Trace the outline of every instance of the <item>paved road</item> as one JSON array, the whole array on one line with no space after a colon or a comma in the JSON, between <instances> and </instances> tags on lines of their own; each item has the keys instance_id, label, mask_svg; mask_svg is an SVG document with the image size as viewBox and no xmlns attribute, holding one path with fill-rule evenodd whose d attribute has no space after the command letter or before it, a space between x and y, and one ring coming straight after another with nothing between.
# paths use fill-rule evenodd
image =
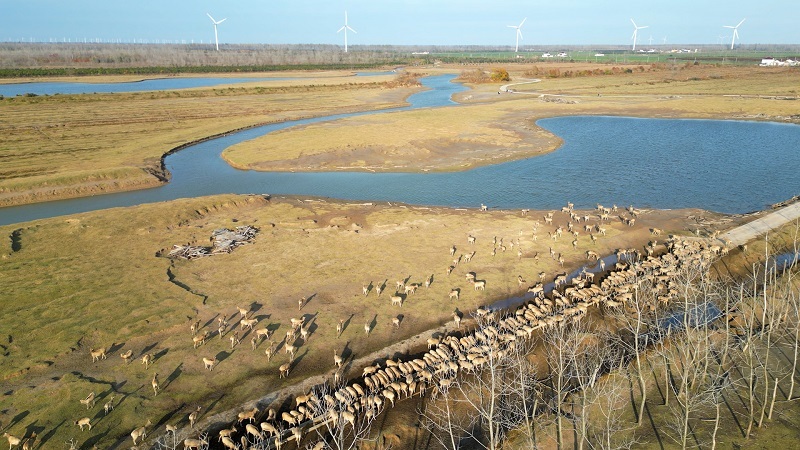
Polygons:
<instances>
[{"instance_id":1,"label":"paved road","mask_svg":"<svg viewBox=\"0 0 800 450\"><path fill-rule=\"evenodd\" d=\"M776 229L790 222L800 219L800 201L768 214L763 217L743 225L737 227L720 235L720 239L726 240L730 240L733 245L741 245L762 235L771 230Z\"/></svg>"}]
</instances>

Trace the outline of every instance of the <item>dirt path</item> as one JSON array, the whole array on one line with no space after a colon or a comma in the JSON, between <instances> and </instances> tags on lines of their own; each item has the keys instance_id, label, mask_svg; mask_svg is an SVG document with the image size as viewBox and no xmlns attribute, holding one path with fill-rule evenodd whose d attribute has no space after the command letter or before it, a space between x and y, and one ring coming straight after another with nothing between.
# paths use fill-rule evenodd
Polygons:
<instances>
[{"instance_id":1,"label":"dirt path","mask_svg":"<svg viewBox=\"0 0 800 450\"><path fill-rule=\"evenodd\" d=\"M798 202L777 210L751 222L741 225L726 232L720 235L720 239L730 241L732 245L742 245L774 229L776 229L792 221L800 219L800 202Z\"/></svg>"}]
</instances>

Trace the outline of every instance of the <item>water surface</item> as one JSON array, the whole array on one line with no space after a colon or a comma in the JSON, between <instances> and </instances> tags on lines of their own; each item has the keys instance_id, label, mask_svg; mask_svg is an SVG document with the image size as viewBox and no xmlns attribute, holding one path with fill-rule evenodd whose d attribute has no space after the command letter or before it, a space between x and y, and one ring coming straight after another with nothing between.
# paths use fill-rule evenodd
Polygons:
<instances>
[{"instance_id":1,"label":"water surface","mask_svg":"<svg viewBox=\"0 0 800 450\"><path fill-rule=\"evenodd\" d=\"M733 121L654 119L588 116L542 119L538 124L563 138L564 146L547 155L454 173L372 173L350 172L300 173L260 172L233 169L220 158L221 152L231 145L291 126L360 115L387 113L378 111L295 121L258 127L193 145L166 158L166 166L173 176L171 183L151 189L0 209L0 225L92 210L224 193L294 194L362 201L387 201L450 207L478 207L481 203L500 208L557 209L571 200L577 208L593 208L596 203L667 209L693 207L728 213L742 213L762 209L800 193L800 180L796 173L800 163L800 126L774 123ZM411 108L454 105L450 98L453 93L464 90L463 86L451 82L453 75L426 77L422 82L432 89L410 96Z\"/></svg>"}]
</instances>

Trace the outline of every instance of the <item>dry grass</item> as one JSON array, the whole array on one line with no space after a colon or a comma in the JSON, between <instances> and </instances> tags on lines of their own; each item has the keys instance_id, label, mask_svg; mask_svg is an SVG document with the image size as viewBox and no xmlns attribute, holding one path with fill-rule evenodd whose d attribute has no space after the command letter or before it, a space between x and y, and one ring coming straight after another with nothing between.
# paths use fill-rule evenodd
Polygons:
<instances>
[{"instance_id":1,"label":"dry grass","mask_svg":"<svg viewBox=\"0 0 800 450\"><path fill-rule=\"evenodd\" d=\"M473 85L473 91L458 94L458 99L470 107L409 111L377 116L353 118L285 130L230 147L222 156L235 167L259 170L288 170L450 171L534 156L554 150L560 144L560 139L534 125L538 118L566 115L619 115L641 117L795 120L798 101L758 97L758 95L797 97L796 70L766 70L762 68L724 68L689 65L673 71L668 69L577 78L546 78L539 83L513 86L514 90L528 93L496 95L499 83ZM537 93L564 94L572 103L542 102ZM515 81L525 70L525 66L515 69Z\"/></svg>"},{"instance_id":2,"label":"dry grass","mask_svg":"<svg viewBox=\"0 0 800 450\"><path fill-rule=\"evenodd\" d=\"M67 95L28 98L20 97L0 101L0 156L0 205L30 201L34 193L40 197L57 196L60 189L77 193L83 188L95 187L99 190L117 190L151 186L160 182L153 174L161 171L160 158L167 152L180 145L227 131L258 124L340 112L385 108L402 104L403 98L411 92L411 88L384 89L383 84L367 77L355 78L333 77L283 81L250 82L243 87L215 88L121 94Z\"/></svg>"},{"instance_id":3,"label":"dry grass","mask_svg":"<svg viewBox=\"0 0 800 450\"><path fill-rule=\"evenodd\" d=\"M647 228L654 225L672 231L682 231L689 211L646 212L633 230L615 223L595 247L583 232L578 250L573 250L567 237L553 243L545 234L552 227L543 224L534 243L531 223L541 215L498 211L488 212L346 204L287 199L264 202L260 197L218 196L94 212L0 228L9 239L0 260L0 282L4 286L0 310L8 340L4 342L0 374L5 394L0 421L18 435L28 426L39 427L52 446L76 436L86 437L101 447L113 447L149 417L156 424L182 423L195 405L205 406L203 418L316 374L331 372L334 348L357 358L448 321L456 306L463 312L522 291L517 274L533 284L543 270L551 280L561 268L549 257L548 246L565 255L567 268L585 263L585 249L608 253L619 247L638 247L650 238ZM278 380L277 367L288 359L282 352L267 363L263 344L253 353L249 333L234 351L214 333L208 342L194 351L188 326L197 318L206 330L215 331L218 315L236 316L236 306L252 305L260 326L276 328L275 340L280 343L292 317L306 316L312 324L310 340L301 346L289 380ZM207 242L212 229L242 224L262 227L256 243L226 255L173 263L154 254L177 243ZM77 401L93 390L100 398L91 413L101 419L90 434L79 435L71 423L87 413ZM402 308L390 307L389 297L398 279L420 284L433 273L434 283L410 296ZM456 256L473 251L466 238L469 233L477 237L473 262L460 264L449 277L444 270L453 262L448 251L452 244L458 248ZM135 358L146 352L156 355L155 365L147 371L138 361L125 366L117 353L132 349ZM517 247L491 257L492 237L504 238L505 245L519 238L524 256L517 258ZM476 292L464 281L466 271L473 271L488 284L486 292ZM113 347L106 360L91 364L89 348ZM361 294L362 284L388 283L382 296ZM101 405L114 393L120 402L114 412L103 418ZM213 373L203 370L201 358L216 355L221 361ZM149 380L157 371L164 391L153 398ZM461 301L452 303L447 295L454 286L462 289ZM349 320L342 336L336 339L335 326L339 319ZM299 312L296 301L305 295L311 301ZM390 319L402 313L401 327L394 330ZM368 322L375 326L368 339L364 336L363 325ZM568 216L557 212L556 222L563 226ZM170 281L170 277L191 289L192 294Z\"/></svg>"},{"instance_id":4,"label":"dry grass","mask_svg":"<svg viewBox=\"0 0 800 450\"><path fill-rule=\"evenodd\" d=\"M388 171L441 171L464 170L475 166L534 156L553 150L559 140L549 133L521 120L504 109L470 106L461 108L427 109L352 118L284 130L229 147L222 155L232 166L263 170L365 170Z\"/></svg>"}]
</instances>

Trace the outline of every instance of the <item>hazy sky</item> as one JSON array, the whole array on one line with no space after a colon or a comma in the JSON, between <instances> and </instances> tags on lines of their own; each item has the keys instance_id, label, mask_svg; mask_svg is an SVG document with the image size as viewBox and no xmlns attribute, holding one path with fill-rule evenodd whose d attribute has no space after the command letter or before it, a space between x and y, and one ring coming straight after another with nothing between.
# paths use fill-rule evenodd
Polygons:
<instances>
[{"instance_id":1,"label":"hazy sky","mask_svg":"<svg viewBox=\"0 0 800 450\"><path fill-rule=\"evenodd\" d=\"M348 11L349 23L358 33L348 35L349 44L447 45L466 44L489 45L514 45L514 30L506 26L518 24L526 17L521 45L533 48L557 44L631 44L632 18L640 25L650 27L639 31L639 44L645 47L652 36L652 43L683 43L712 44L730 40L731 32L722 25L734 25L746 18L739 31L742 44L800 44L800 2L796 0L684 0L662 1L576 0L196 0L0 0L0 13L3 25L0 29L0 41L94 40L159 41L213 42L213 27L206 12L218 19L228 18L219 27L219 43L315 43L342 44L344 38L336 32L344 23L344 10Z\"/></svg>"}]
</instances>

